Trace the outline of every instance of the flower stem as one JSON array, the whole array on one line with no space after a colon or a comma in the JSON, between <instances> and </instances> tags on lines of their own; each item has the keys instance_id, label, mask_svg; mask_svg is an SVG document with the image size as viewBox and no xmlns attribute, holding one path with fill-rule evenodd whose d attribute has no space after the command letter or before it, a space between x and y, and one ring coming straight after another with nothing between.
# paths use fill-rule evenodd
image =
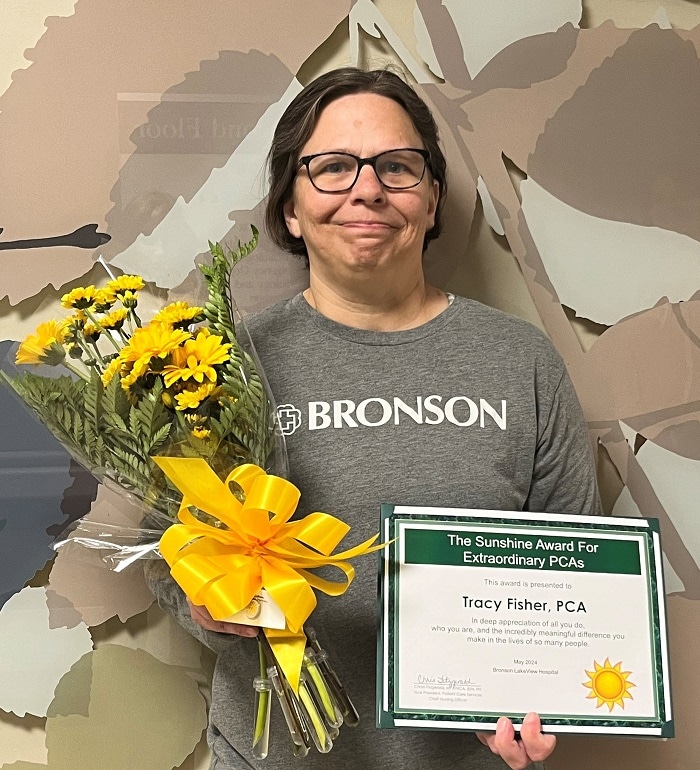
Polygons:
<instances>
[{"instance_id":1,"label":"flower stem","mask_svg":"<svg viewBox=\"0 0 700 770\"><path fill-rule=\"evenodd\" d=\"M263 737L265 733L266 722L269 717L268 710L270 694L269 689L258 691L257 706L255 719L253 744L256 745ZM258 638L258 646L260 670L260 678L264 680L267 676L267 661L262 644Z\"/></svg>"},{"instance_id":2,"label":"flower stem","mask_svg":"<svg viewBox=\"0 0 700 770\"><path fill-rule=\"evenodd\" d=\"M88 383L90 380L86 373L83 372L78 369L66 359L63 361L63 365L70 371Z\"/></svg>"},{"instance_id":3,"label":"flower stem","mask_svg":"<svg viewBox=\"0 0 700 770\"><path fill-rule=\"evenodd\" d=\"M333 744L323 719L309 690L308 685L303 675L299 687L299 699L304 709L309 721L309 725L312 738L317 749L321 753L326 753L332 749Z\"/></svg>"},{"instance_id":4,"label":"flower stem","mask_svg":"<svg viewBox=\"0 0 700 770\"><path fill-rule=\"evenodd\" d=\"M120 352L120 348L110 334L106 333L106 331L97 318L89 309L86 309L85 312L95 326L103 332L117 351ZM103 364L104 362L98 351L97 354ZM97 347L95 344L95 348L97 352Z\"/></svg>"}]
</instances>

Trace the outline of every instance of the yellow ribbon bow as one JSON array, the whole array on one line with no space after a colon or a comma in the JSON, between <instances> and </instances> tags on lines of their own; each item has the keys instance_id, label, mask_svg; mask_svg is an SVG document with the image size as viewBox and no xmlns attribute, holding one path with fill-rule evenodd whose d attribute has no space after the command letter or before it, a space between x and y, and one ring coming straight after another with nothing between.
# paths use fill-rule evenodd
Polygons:
<instances>
[{"instance_id":1,"label":"yellow ribbon bow","mask_svg":"<svg viewBox=\"0 0 700 770\"><path fill-rule=\"evenodd\" d=\"M278 662L294 691L298 692L299 679L306 639L302 627L316 605L314 588L337 597L346 591L354 577L354 569L346 560L380 549L384 545L373 545L378 535L353 548L336 554L331 553L351 528L328 513L314 512L299 520L290 521L300 497L299 489L285 479L267 474L262 468L251 464L239 466L223 482L202 458L154 457L154 461L183 495L178 518L183 523L170 526L161 537L159 548L175 580L194 604L205 606L215 620L222 620L243 610L263 587L285 614L285 630L264 629ZM333 564L345 574L344 582L323 579L307 570ZM203 523L190 512L191 505L215 518L223 527ZM240 501L231 490L232 483L242 490L245 502Z\"/></svg>"}]
</instances>

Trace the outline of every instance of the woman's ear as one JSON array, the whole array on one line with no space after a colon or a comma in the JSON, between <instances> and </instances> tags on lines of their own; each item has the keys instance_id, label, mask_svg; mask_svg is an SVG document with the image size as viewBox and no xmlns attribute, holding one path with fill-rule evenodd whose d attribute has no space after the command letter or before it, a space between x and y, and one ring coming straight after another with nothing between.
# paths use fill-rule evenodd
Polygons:
<instances>
[{"instance_id":1,"label":"woman's ear","mask_svg":"<svg viewBox=\"0 0 700 770\"><path fill-rule=\"evenodd\" d=\"M430 198L428 204L428 225L425 232L429 232L435 225L435 216L440 195L439 183L434 179L430 193Z\"/></svg>"},{"instance_id":2,"label":"woman's ear","mask_svg":"<svg viewBox=\"0 0 700 770\"><path fill-rule=\"evenodd\" d=\"M298 219L296 215L294 200L292 196L283 206L283 213L287 227L291 235L296 238L301 238L301 232Z\"/></svg>"}]
</instances>

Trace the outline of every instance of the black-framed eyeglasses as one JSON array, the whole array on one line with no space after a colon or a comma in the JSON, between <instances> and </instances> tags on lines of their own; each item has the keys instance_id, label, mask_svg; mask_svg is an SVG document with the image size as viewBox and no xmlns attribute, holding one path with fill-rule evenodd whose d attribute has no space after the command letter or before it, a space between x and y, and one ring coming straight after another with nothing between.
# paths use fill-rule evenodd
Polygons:
<instances>
[{"instance_id":1,"label":"black-framed eyeglasses","mask_svg":"<svg viewBox=\"0 0 700 770\"><path fill-rule=\"evenodd\" d=\"M363 166L370 164L382 186L390 190L405 190L417 186L422 180L430 157L427 150L413 148L399 148L382 152L374 156L364 158L345 152L327 152L304 156L299 159L299 168L306 167L311 182L315 188L321 192L346 192L353 187Z\"/></svg>"}]
</instances>

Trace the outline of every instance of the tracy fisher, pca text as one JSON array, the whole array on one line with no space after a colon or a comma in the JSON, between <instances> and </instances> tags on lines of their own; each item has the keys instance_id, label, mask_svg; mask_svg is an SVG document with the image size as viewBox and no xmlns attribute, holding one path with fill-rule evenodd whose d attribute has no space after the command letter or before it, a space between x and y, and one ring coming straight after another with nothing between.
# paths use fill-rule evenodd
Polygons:
<instances>
[{"instance_id":1,"label":"tracy fisher, pca text","mask_svg":"<svg viewBox=\"0 0 700 770\"><path fill-rule=\"evenodd\" d=\"M546 601L542 602L508 597L504 609L514 611L526 611L551 612L551 603ZM491 609L498 612L503 604L503 600L498 599L476 598L468 596L462 596L464 608L483 609ZM574 613L579 612L587 612L584 602L570 599L563 600L557 599L554 603L554 608L556 612Z\"/></svg>"}]
</instances>

